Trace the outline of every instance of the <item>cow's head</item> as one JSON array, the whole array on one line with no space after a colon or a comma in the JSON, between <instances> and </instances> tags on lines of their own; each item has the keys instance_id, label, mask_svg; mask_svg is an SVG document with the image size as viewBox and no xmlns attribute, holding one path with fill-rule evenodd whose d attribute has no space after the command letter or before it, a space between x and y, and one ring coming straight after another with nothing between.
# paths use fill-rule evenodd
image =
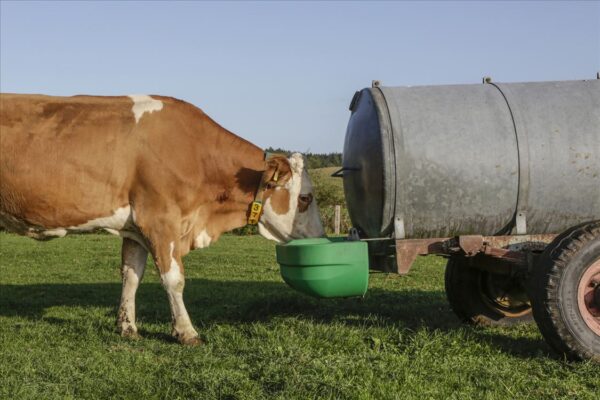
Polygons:
<instances>
[{"instance_id":1,"label":"cow's head","mask_svg":"<svg viewBox=\"0 0 600 400\"><path fill-rule=\"evenodd\" d=\"M288 241L292 239L323 236L324 232L315 198L311 181L304 167L304 161L302 155L295 152L289 159L283 156L273 156L267 162L267 168L265 174L266 184L264 198L263 213L258 224L259 232L263 237L281 242Z\"/></svg>"}]
</instances>

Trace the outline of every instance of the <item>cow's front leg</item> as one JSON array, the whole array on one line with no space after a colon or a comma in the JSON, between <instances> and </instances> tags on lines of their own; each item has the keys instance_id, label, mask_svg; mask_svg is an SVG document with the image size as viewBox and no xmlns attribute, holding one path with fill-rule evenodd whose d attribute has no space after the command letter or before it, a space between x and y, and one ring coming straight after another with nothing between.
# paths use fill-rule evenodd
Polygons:
<instances>
[{"instance_id":1,"label":"cow's front leg","mask_svg":"<svg viewBox=\"0 0 600 400\"><path fill-rule=\"evenodd\" d=\"M171 311L172 321L172 334L181 344L192 345L202 344L199 337L191 322L183 301L183 292L185 284L184 277L184 269L182 264L179 237L181 236L179 226L179 211L173 208L169 208L166 204L144 202L148 197L141 196L136 206L136 224L144 236L148 245L161 278L161 282L167 293Z\"/></svg>"},{"instance_id":2,"label":"cow's front leg","mask_svg":"<svg viewBox=\"0 0 600 400\"><path fill-rule=\"evenodd\" d=\"M198 334L192 324L183 301L183 292L185 284L184 275L184 268L177 248L178 244L173 241L168 243L168 249L157 249L159 256L155 258L157 266L160 272L162 284L167 293L171 309L172 323L172 335L181 343L187 345L196 345L201 344Z\"/></svg>"},{"instance_id":3,"label":"cow's front leg","mask_svg":"<svg viewBox=\"0 0 600 400\"><path fill-rule=\"evenodd\" d=\"M139 336L137 330L135 312L135 295L140 282L143 276L147 259L147 250L134 240L124 238L122 245L122 292L120 305L117 318L117 328L120 332L121 336L136 338Z\"/></svg>"}]
</instances>

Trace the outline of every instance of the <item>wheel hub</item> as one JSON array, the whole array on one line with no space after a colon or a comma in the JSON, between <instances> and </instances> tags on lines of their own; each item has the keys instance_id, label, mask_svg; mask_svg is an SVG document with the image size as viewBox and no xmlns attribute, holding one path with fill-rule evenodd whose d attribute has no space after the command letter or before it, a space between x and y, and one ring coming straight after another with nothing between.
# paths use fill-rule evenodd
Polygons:
<instances>
[{"instance_id":1,"label":"wheel hub","mask_svg":"<svg viewBox=\"0 0 600 400\"><path fill-rule=\"evenodd\" d=\"M596 335L600 336L600 259L598 259L585 271L579 283L578 292L578 304L579 310L585 322L588 326Z\"/></svg>"},{"instance_id":2,"label":"wheel hub","mask_svg":"<svg viewBox=\"0 0 600 400\"><path fill-rule=\"evenodd\" d=\"M525 290L517 279L509 276L488 273L482 275L483 281L480 287L480 293L484 301L497 312L507 317L519 317L529 313L531 306Z\"/></svg>"}]
</instances>

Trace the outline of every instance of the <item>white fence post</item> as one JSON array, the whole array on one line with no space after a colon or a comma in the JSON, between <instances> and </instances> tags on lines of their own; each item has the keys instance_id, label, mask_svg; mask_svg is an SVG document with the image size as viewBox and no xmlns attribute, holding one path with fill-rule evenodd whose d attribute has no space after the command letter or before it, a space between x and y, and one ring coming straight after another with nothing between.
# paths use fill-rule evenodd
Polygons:
<instances>
[{"instance_id":1,"label":"white fence post","mask_svg":"<svg viewBox=\"0 0 600 400\"><path fill-rule=\"evenodd\" d=\"M335 235L340 234L340 230L341 210L341 206L339 205L335 205L335 209L334 226L334 233L337 234Z\"/></svg>"}]
</instances>

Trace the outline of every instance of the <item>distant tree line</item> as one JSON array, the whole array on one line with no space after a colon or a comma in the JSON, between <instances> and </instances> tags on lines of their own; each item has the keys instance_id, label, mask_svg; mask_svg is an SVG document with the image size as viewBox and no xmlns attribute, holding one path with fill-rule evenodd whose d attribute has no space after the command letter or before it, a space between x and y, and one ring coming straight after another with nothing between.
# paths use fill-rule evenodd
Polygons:
<instances>
[{"instance_id":1,"label":"distant tree line","mask_svg":"<svg viewBox=\"0 0 600 400\"><path fill-rule=\"evenodd\" d=\"M310 169L341 166L342 164L342 153L309 153L303 153L306 163L306 168ZM274 148L270 147L265 150L269 152L285 154L286 156L290 156L293 152L279 148Z\"/></svg>"}]
</instances>

